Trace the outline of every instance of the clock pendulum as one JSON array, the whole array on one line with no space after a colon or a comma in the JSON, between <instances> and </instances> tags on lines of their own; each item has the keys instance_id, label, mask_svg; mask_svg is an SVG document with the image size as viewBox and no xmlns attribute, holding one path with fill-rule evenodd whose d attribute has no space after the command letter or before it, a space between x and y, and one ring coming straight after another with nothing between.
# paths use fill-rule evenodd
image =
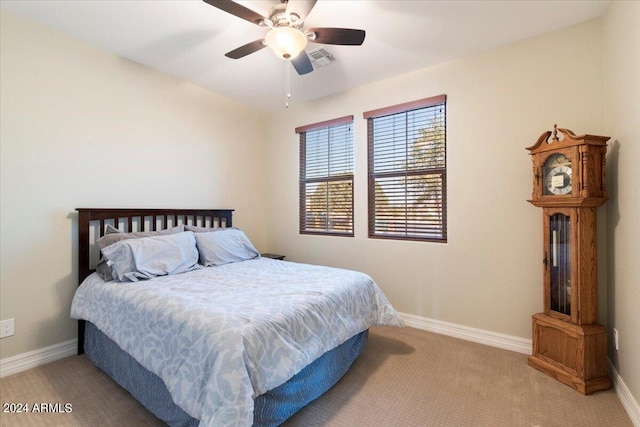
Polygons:
<instances>
[{"instance_id":1,"label":"clock pendulum","mask_svg":"<svg viewBox=\"0 0 640 427\"><path fill-rule=\"evenodd\" d=\"M607 374L606 329L597 323L596 209L607 201L605 181L606 143L610 137L590 135L576 136L572 131L554 126L554 130L543 133L529 150L533 160L533 191L530 203L543 209L543 312L533 315L533 351L528 360L529 365L585 394L611 388L611 382ZM558 136L558 131L564 136L561 140Z\"/></svg>"}]
</instances>

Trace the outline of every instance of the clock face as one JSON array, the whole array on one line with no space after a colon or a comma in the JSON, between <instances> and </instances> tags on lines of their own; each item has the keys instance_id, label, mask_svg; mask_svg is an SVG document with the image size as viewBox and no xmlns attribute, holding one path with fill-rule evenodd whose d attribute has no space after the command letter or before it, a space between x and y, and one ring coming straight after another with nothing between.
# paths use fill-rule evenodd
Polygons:
<instances>
[{"instance_id":1,"label":"clock face","mask_svg":"<svg viewBox=\"0 0 640 427\"><path fill-rule=\"evenodd\" d=\"M563 154L553 154L546 160L544 167L544 195L564 195L572 193L572 168L571 161Z\"/></svg>"}]
</instances>

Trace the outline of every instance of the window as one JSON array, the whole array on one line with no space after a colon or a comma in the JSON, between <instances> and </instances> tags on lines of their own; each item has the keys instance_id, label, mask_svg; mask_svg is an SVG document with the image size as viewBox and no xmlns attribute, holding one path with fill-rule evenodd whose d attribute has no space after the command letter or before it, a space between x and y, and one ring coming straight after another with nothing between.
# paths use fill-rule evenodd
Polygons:
<instances>
[{"instance_id":1,"label":"window","mask_svg":"<svg viewBox=\"0 0 640 427\"><path fill-rule=\"evenodd\" d=\"M368 145L369 237L383 238L447 242L446 191L446 95L416 101L363 113L368 131Z\"/></svg>"},{"instance_id":2,"label":"window","mask_svg":"<svg viewBox=\"0 0 640 427\"><path fill-rule=\"evenodd\" d=\"M300 134L300 178L299 182L300 200L300 233L348 236L353 236L353 115L297 128L296 133Z\"/></svg>"}]
</instances>

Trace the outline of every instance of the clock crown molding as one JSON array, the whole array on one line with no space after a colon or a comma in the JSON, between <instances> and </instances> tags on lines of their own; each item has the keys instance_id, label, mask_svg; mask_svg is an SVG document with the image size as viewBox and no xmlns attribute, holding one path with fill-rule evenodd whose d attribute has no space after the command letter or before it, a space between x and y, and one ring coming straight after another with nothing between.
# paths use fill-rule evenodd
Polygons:
<instances>
[{"instance_id":1,"label":"clock crown molding","mask_svg":"<svg viewBox=\"0 0 640 427\"><path fill-rule=\"evenodd\" d=\"M610 137L606 136L591 135L589 134L577 135L571 130L564 128L558 128L556 123L554 126L554 130L542 133L534 145L526 148L532 154L580 145L586 144L591 145L606 146ZM558 138L558 132L562 134L562 139Z\"/></svg>"}]
</instances>

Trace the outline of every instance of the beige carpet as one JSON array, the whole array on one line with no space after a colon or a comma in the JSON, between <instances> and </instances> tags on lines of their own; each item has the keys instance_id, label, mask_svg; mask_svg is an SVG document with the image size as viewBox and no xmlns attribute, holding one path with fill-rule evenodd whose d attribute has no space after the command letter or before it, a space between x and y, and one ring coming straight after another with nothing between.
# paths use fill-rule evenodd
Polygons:
<instances>
[{"instance_id":1,"label":"beige carpet","mask_svg":"<svg viewBox=\"0 0 640 427\"><path fill-rule=\"evenodd\" d=\"M410 328L372 328L367 348L344 378L326 394L305 408L286 423L287 427L340 426L547 426L603 426L612 427L632 425L614 391L600 392L587 397L527 366L527 357L523 355ZM44 413L0 414L0 426L147 426L162 425L122 389L96 368L83 356L75 356L0 379L0 400L4 403L27 403L72 404L70 413Z\"/></svg>"}]
</instances>

